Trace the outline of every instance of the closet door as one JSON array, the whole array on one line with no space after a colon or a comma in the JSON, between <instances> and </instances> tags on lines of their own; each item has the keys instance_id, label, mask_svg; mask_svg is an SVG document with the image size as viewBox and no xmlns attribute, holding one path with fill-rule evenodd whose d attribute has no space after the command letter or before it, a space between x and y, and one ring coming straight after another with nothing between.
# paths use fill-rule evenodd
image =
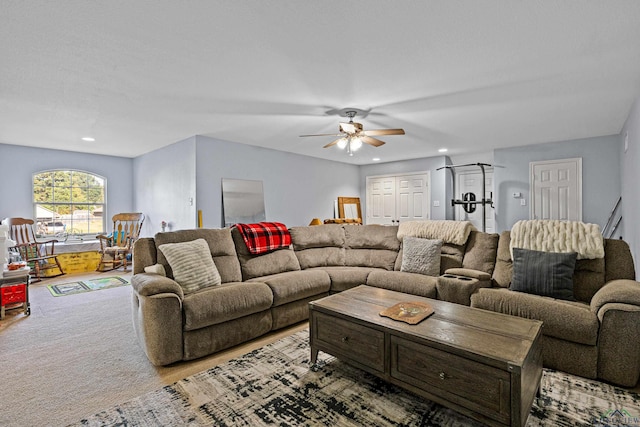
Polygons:
<instances>
[{"instance_id":1,"label":"closet door","mask_svg":"<svg viewBox=\"0 0 640 427\"><path fill-rule=\"evenodd\" d=\"M395 224L395 209L396 187L395 177L368 177L367 180L367 224L379 224L390 225Z\"/></svg>"},{"instance_id":2,"label":"closet door","mask_svg":"<svg viewBox=\"0 0 640 427\"><path fill-rule=\"evenodd\" d=\"M396 177L396 221L421 220L430 219L429 205L429 185L428 174L416 174L412 175L400 176Z\"/></svg>"},{"instance_id":3,"label":"closet door","mask_svg":"<svg viewBox=\"0 0 640 427\"><path fill-rule=\"evenodd\" d=\"M430 203L429 172L396 176L387 176L367 177L366 181L367 185L366 224L398 225L400 221L430 219Z\"/></svg>"}]
</instances>

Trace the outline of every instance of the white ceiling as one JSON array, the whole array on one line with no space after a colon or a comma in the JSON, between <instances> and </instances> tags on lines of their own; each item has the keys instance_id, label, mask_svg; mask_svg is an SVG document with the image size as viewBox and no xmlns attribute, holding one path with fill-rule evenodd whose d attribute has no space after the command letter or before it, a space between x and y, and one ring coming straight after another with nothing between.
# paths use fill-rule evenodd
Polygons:
<instances>
[{"instance_id":1,"label":"white ceiling","mask_svg":"<svg viewBox=\"0 0 640 427\"><path fill-rule=\"evenodd\" d=\"M619 133L640 90L640 0L551 1L475 0L408 1L354 0L325 1L277 0L182 1L172 0L66 1L0 0L0 143L134 157L194 135L199 135L356 164L369 164L375 156L387 161L439 155L437 149L447 147L449 156L481 152L497 148ZM300 134L336 132L341 117L326 112L347 107L371 110L367 117L356 117L367 129L403 127L407 135L380 137L388 143L379 148L365 146L351 158L337 148L321 149L332 137L299 138ZM81 142L83 136L94 136L97 142Z\"/></svg>"}]
</instances>

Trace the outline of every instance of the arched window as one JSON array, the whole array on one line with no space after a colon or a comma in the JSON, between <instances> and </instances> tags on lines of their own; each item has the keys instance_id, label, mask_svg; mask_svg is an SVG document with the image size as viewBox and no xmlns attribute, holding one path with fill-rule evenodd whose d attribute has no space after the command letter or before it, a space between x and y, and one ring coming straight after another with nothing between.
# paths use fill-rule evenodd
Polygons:
<instances>
[{"instance_id":1,"label":"arched window","mask_svg":"<svg viewBox=\"0 0 640 427\"><path fill-rule=\"evenodd\" d=\"M62 236L73 235L78 236L103 234L105 230L104 214L106 205L106 178L83 171L71 170L50 170L37 173L33 175L33 202L38 234L44 236Z\"/></svg>"}]
</instances>

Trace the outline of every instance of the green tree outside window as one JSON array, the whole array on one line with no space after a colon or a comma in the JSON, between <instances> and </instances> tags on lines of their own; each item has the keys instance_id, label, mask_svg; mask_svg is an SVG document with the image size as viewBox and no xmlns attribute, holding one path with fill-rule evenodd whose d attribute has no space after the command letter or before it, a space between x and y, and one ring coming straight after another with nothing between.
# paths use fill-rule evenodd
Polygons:
<instances>
[{"instance_id":1,"label":"green tree outside window","mask_svg":"<svg viewBox=\"0 0 640 427\"><path fill-rule=\"evenodd\" d=\"M99 234L104 233L105 229L104 215L106 203L105 197L106 191L106 179L100 176L83 171L71 170L52 170L38 173L33 175L33 201L38 234L44 236L57 236Z\"/></svg>"}]
</instances>

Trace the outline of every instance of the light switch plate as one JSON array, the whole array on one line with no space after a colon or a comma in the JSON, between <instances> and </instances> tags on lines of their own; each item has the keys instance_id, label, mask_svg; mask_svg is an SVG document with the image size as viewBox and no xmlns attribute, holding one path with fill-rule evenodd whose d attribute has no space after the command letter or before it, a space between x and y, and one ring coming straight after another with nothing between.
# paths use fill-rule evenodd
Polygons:
<instances>
[{"instance_id":1,"label":"light switch plate","mask_svg":"<svg viewBox=\"0 0 640 427\"><path fill-rule=\"evenodd\" d=\"M520 202L521 206L526 206L526 199L521 199Z\"/></svg>"}]
</instances>

